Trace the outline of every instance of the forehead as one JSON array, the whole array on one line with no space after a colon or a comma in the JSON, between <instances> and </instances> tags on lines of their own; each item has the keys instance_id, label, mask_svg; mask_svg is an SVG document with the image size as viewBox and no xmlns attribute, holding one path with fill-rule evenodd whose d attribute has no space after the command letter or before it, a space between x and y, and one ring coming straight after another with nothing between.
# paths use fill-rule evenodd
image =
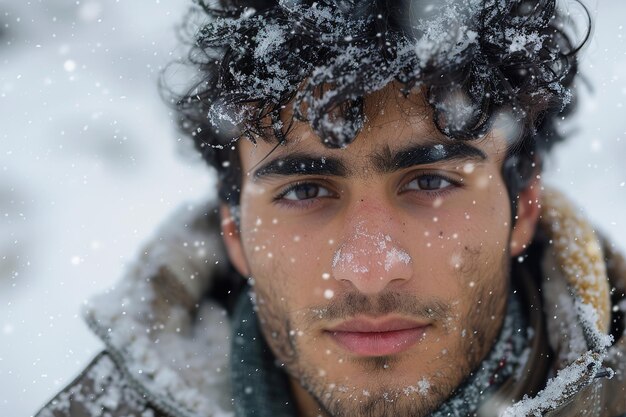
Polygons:
<instances>
[{"instance_id":1,"label":"forehead","mask_svg":"<svg viewBox=\"0 0 626 417\"><path fill-rule=\"evenodd\" d=\"M479 162L500 164L504 158L512 135L510 126L502 129L504 123L496 123L494 128L481 138L466 141L447 137L436 128L431 107L426 103L422 94L412 94L406 97L395 88L388 87L367 97L364 102L365 123L363 128L352 143L344 148L336 149L326 147L307 122L295 121L285 143L277 146L275 142L259 139L255 145L246 140L238 142L243 171L251 173L259 166L268 161L286 158L293 154L322 158L326 157L342 161L343 165L354 171L369 172L381 161L386 158L391 160L398 152L412 148L419 148L419 152L438 154L452 150L460 152L460 156L472 156L472 148L484 154L485 158L474 158ZM505 123L514 124L509 119ZM381 166L378 171L386 171ZM453 158L457 161L464 158Z\"/></svg>"}]
</instances>

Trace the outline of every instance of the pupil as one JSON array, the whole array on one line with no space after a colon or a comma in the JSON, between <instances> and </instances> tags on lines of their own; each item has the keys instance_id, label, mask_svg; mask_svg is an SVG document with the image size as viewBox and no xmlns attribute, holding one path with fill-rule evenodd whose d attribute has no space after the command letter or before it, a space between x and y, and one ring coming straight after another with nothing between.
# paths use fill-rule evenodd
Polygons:
<instances>
[{"instance_id":1,"label":"pupil","mask_svg":"<svg viewBox=\"0 0 626 417\"><path fill-rule=\"evenodd\" d=\"M433 177L423 177L419 179L418 180L418 184L421 190L432 190L439 189L441 186L441 178Z\"/></svg>"},{"instance_id":2,"label":"pupil","mask_svg":"<svg viewBox=\"0 0 626 417\"><path fill-rule=\"evenodd\" d=\"M319 189L318 191L318 186L310 184L304 184L300 186L295 190L295 191L297 199L302 200L313 198L317 196Z\"/></svg>"}]
</instances>

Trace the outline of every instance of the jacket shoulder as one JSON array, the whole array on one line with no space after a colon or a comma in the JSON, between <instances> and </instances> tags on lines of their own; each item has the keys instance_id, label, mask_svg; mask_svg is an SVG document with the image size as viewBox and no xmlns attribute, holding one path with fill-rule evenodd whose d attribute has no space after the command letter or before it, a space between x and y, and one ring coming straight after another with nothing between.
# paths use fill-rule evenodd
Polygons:
<instances>
[{"instance_id":1,"label":"jacket shoulder","mask_svg":"<svg viewBox=\"0 0 626 417\"><path fill-rule=\"evenodd\" d=\"M102 352L94 358L90 364L73 381L42 408L34 417L91 417L102 416L119 417L123 416L134 417L161 417L162 415L154 411L144 399L134 391L116 364L106 352Z\"/></svg>"}]
</instances>

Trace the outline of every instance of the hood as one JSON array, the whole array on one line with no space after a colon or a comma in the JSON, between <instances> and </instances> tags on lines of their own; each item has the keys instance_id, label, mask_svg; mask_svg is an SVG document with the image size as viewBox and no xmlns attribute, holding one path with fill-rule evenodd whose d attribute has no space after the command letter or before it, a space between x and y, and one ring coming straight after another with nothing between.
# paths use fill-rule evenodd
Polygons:
<instances>
[{"instance_id":1,"label":"hood","mask_svg":"<svg viewBox=\"0 0 626 417\"><path fill-rule=\"evenodd\" d=\"M507 417L546 415L567 403L597 378L614 376L611 368L603 368L602 364L613 341L613 337L609 334L612 314L611 309L610 286L606 264L607 259L602 246L603 241L578 209L562 193L547 188L542 195L538 230L547 244L541 260L541 296L547 336L550 347L555 356L552 371L553 377L548 380L544 389L535 396L521 400L504 410L503 415ZM613 252L614 257L622 258Z\"/></svg>"},{"instance_id":2,"label":"hood","mask_svg":"<svg viewBox=\"0 0 626 417\"><path fill-rule=\"evenodd\" d=\"M85 306L84 315L89 326L104 342L111 356L133 387L157 409L173 417L235 416L231 404L229 359L231 328L226 311L215 302L206 299L205 295L218 278L228 273L228 262L221 240L218 214L211 204L185 205L177 211L160 227L116 286L105 293L94 298ZM547 323L551 347L558 355L555 375L537 396L520 401L505 411L508 416L532 415L536 412L543 413L558 406L591 382L598 374L611 341L608 332L611 314L609 287L601 244L593 229L566 198L554 191L547 191L544 195L540 227L550 240L542 265L545 275L544 303L550 310L546 317L559 317Z\"/></svg>"}]
</instances>

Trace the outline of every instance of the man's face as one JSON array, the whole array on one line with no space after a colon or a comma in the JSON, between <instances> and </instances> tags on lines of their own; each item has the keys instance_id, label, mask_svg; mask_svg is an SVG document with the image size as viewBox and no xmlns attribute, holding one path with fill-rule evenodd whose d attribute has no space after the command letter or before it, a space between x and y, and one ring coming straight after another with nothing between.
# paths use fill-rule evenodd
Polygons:
<instances>
[{"instance_id":1,"label":"man's face","mask_svg":"<svg viewBox=\"0 0 626 417\"><path fill-rule=\"evenodd\" d=\"M243 173L239 233L226 223L226 241L232 261L242 273L252 276L262 331L277 358L289 371L299 404L313 404L333 416L373 415L427 415L442 403L487 354L501 326L508 293L509 261L531 237L512 229L509 199L500 171L507 147L504 133L496 129L484 139L467 142L446 139L433 127L427 107L414 100L381 94L366 101L384 105L366 107L368 122L353 144L344 149L327 149L305 124L298 125L287 145L278 147L266 158L275 145L260 141L256 146L245 140L239 143Z\"/></svg>"}]
</instances>

